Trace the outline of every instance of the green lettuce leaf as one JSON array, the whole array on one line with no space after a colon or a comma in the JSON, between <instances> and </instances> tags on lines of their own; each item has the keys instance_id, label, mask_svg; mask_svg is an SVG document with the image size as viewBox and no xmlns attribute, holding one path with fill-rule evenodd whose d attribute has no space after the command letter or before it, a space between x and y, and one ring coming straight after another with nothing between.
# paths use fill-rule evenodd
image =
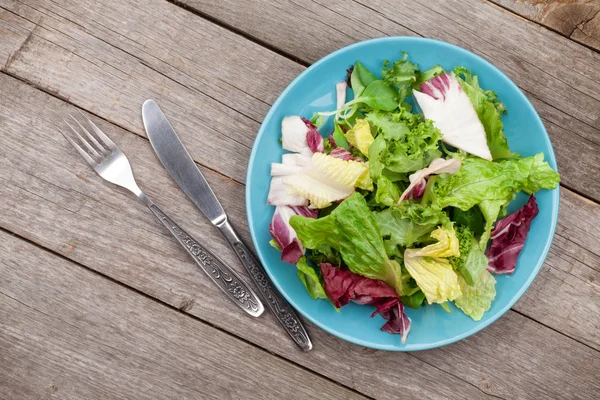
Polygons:
<instances>
[{"instance_id":1,"label":"green lettuce leaf","mask_svg":"<svg viewBox=\"0 0 600 400\"><path fill-rule=\"evenodd\" d=\"M337 251L330 247L325 245L323 245L311 250L306 256L307 261L309 261L316 265L320 265L322 263L329 263L333 265L341 265L341 256Z\"/></svg>"},{"instance_id":2,"label":"green lettuce leaf","mask_svg":"<svg viewBox=\"0 0 600 400\"><path fill-rule=\"evenodd\" d=\"M417 81L418 68L417 64L408 61L408 55L403 52L403 58L395 62L391 66L388 60L384 61L382 73L382 79L388 84L397 88L399 93L399 102L401 102L412 93L412 85Z\"/></svg>"},{"instance_id":3,"label":"green lettuce leaf","mask_svg":"<svg viewBox=\"0 0 600 400\"><path fill-rule=\"evenodd\" d=\"M310 296L314 299L328 299L323 286L322 278L316 273L315 269L307 264L305 257L301 257L297 264L296 264L298 271L297 273L298 277L303 284Z\"/></svg>"},{"instance_id":4,"label":"green lettuce leaf","mask_svg":"<svg viewBox=\"0 0 600 400\"><path fill-rule=\"evenodd\" d=\"M432 238L436 239L437 243L432 244L420 249L407 249L404 254L404 263L406 268L424 294L429 304L436 303L443 303L450 300L454 300L462 295L458 281L458 277L447 258L451 256L459 256L459 244L453 229L439 228L431 233Z\"/></svg>"},{"instance_id":5,"label":"green lettuce leaf","mask_svg":"<svg viewBox=\"0 0 600 400\"><path fill-rule=\"evenodd\" d=\"M343 261L352 272L368 278L381 280L387 283L402 296L402 277L400 265L395 261L390 259L386 253L380 230L373 214L360 193L354 193L344 201L326 217L315 219L295 216L290 219L290 223L305 248L314 249L322 245L329 246L340 252Z\"/></svg>"},{"instance_id":6,"label":"green lettuce leaf","mask_svg":"<svg viewBox=\"0 0 600 400\"><path fill-rule=\"evenodd\" d=\"M455 300L455 305L474 320L479 321L485 312L489 310L496 295L495 280L491 273L486 270L484 270L477 281L472 285L468 285L465 279L459 276L459 283L462 295Z\"/></svg>"},{"instance_id":7,"label":"green lettuce leaf","mask_svg":"<svg viewBox=\"0 0 600 400\"><path fill-rule=\"evenodd\" d=\"M391 113L371 112L366 115L366 119L371 126L371 130L376 132L376 138L369 150L369 159L372 170L371 176L375 182L385 169L397 173L408 173L427 167L433 159L441 157L441 153L438 147L438 143L442 136L439 130L428 120L424 122L407 115L407 111L403 110L397 113Z\"/></svg>"},{"instance_id":8,"label":"green lettuce leaf","mask_svg":"<svg viewBox=\"0 0 600 400\"><path fill-rule=\"evenodd\" d=\"M400 196L400 190L397 185L385 176L380 176L376 183L377 189L375 195L375 203L389 207L394 205L397 203Z\"/></svg>"},{"instance_id":9,"label":"green lettuce leaf","mask_svg":"<svg viewBox=\"0 0 600 400\"><path fill-rule=\"evenodd\" d=\"M425 71L418 71L416 75L416 80L413 84L413 88L418 89L420 84L429 80L444 73L444 69L439 65L437 65Z\"/></svg>"},{"instance_id":10,"label":"green lettuce leaf","mask_svg":"<svg viewBox=\"0 0 600 400\"><path fill-rule=\"evenodd\" d=\"M455 271L466 281L468 285L472 285L477 281L482 272L487 268L488 260L475 238L473 233L468 227L462 226L457 226L456 231L457 237L459 241L459 245L460 253L459 257L450 257L449 260Z\"/></svg>"},{"instance_id":11,"label":"green lettuce leaf","mask_svg":"<svg viewBox=\"0 0 600 400\"><path fill-rule=\"evenodd\" d=\"M552 189L556 187L559 181L559 174L552 170L547 163L543 161L543 155L539 154L533 157L503 160L496 162L492 162L479 158L466 158L462 163L461 167L457 173L441 175L435 181L434 195L435 200L442 208L452 206L465 211L484 201L509 201L515 193L524 190L530 194L542 189ZM495 209L500 207L491 207Z\"/></svg>"},{"instance_id":12,"label":"green lettuce leaf","mask_svg":"<svg viewBox=\"0 0 600 400\"><path fill-rule=\"evenodd\" d=\"M354 95L355 98L359 97L367 86L371 83L378 79L359 61L357 61L354 66L353 70L351 74L351 84Z\"/></svg>"},{"instance_id":13,"label":"green lettuce leaf","mask_svg":"<svg viewBox=\"0 0 600 400\"><path fill-rule=\"evenodd\" d=\"M513 200L515 195L522 190L530 194L542 189L553 189L559 184L559 174L551 169L549 165L543 161L543 153L535 156L517 159L509 159L491 162L480 158L466 158L462 163L460 170L454 174L445 174L430 180L424 198L428 202L434 202L440 208L451 206L466 211L477 205L486 220L486 226L480 240L481 247L485 248L493 224L499 217L507 205Z\"/></svg>"},{"instance_id":14,"label":"green lettuce leaf","mask_svg":"<svg viewBox=\"0 0 600 400\"><path fill-rule=\"evenodd\" d=\"M486 134L488 145L492 154L493 159L510 158L518 155L510 151L507 140L503 131L503 124L501 120L501 116L506 110L504 106L498 99L496 93L490 90L483 90L479 85L477 75L474 75L464 67L457 67L454 72L464 91L470 99L478 116L484 127Z\"/></svg>"},{"instance_id":15,"label":"green lettuce leaf","mask_svg":"<svg viewBox=\"0 0 600 400\"><path fill-rule=\"evenodd\" d=\"M459 208L455 208L453 207L450 212L452 221L454 221L457 225L461 225L466 227L470 229L476 237L480 237L484 230L485 221L483 215L481 211L478 207L473 207L468 210L464 211Z\"/></svg>"},{"instance_id":16,"label":"green lettuce leaf","mask_svg":"<svg viewBox=\"0 0 600 400\"><path fill-rule=\"evenodd\" d=\"M542 153L539 153L533 156L533 161L527 183L523 186L522 190L529 194L533 194L542 188L547 189L556 187L560 181L560 175L550 167L547 162L544 161L544 157Z\"/></svg>"},{"instance_id":17,"label":"green lettuce leaf","mask_svg":"<svg viewBox=\"0 0 600 400\"><path fill-rule=\"evenodd\" d=\"M438 225L447 220L446 216L443 212L434 210L423 206L419 204L406 201L397 206L395 206L384 210L380 212L374 212L375 218L380 228L388 255L395 255L397 247L411 247L417 243L430 242L430 234Z\"/></svg>"},{"instance_id":18,"label":"green lettuce leaf","mask_svg":"<svg viewBox=\"0 0 600 400\"><path fill-rule=\"evenodd\" d=\"M416 291L416 292L409 296L402 296L401 298L401 302L407 306L417 309L420 308L423 303L425 299L425 297L424 293L420 290Z\"/></svg>"}]
</instances>

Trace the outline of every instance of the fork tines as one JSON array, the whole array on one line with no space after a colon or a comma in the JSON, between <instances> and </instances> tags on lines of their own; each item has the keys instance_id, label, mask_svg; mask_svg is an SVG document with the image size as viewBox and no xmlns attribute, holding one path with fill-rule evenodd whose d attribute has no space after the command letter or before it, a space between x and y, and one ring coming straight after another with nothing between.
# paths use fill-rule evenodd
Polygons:
<instances>
[{"instance_id":1,"label":"fork tines","mask_svg":"<svg viewBox=\"0 0 600 400\"><path fill-rule=\"evenodd\" d=\"M115 143L107 136L88 118L80 111L79 112L82 117L88 124L96 135L97 138L87 129L72 115L69 115L83 133L87 140L81 135L77 129L66 120L63 120L66 124L73 132L87 150L84 150L79 144L60 129L58 129L67 140L93 168L107 156L117 149Z\"/></svg>"}]
</instances>

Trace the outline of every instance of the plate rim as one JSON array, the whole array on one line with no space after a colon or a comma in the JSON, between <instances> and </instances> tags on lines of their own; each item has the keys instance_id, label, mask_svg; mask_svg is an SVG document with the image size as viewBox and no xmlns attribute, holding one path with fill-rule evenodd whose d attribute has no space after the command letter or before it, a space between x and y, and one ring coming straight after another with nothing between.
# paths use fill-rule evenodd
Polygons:
<instances>
[{"instance_id":1,"label":"plate rim","mask_svg":"<svg viewBox=\"0 0 600 400\"><path fill-rule=\"evenodd\" d=\"M366 46L374 42L389 42L406 41L425 42L443 46L478 59L485 65L504 77L510 85L534 112L535 123L540 127L544 134L544 140L549 146L549 157L546 161L556 170L558 170L553 146L547 131L537 111L522 90L501 70L483 57L461 47L444 41L427 38L407 36L391 36L362 41L343 47L329 54L312 64L291 81L281 93L272 105L262 122L252 147L246 174L245 203L249 230L253 244L260 261L274 286L291 305L298 312L312 323L330 334L357 345L382 350L404 352L426 350L444 346L464 339L486 328L506 314L528 289L537 276L546 259L555 235L560 204L560 183L555 189L551 190L553 211L549 235L541 254L532 272L516 294L510 299L506 305L484 322L478 324L468 331L454 337L426 344L407 344L400 347L388 346L365 341L335 330L318 321L298 305L282 288L268 268L258 242L251 211L250 190L252 186L252 168L258 153L257 143L261 140L266 128L279 105L291 90L313 69L344 52L359 47Z\"/></svg>"}]
</instances>

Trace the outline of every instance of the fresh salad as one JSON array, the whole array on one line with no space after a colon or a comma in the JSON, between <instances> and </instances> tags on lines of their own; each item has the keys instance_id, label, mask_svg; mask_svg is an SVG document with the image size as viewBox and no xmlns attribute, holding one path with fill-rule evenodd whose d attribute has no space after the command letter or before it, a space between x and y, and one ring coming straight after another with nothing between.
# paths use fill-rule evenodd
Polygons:
<instances>
[{"instance_id":1,"label":"fresh salad","mask_svg":"<svg viewBox=\"0 0 600 400\"><path fill-rule=\"evenodd\" d=\"M507 111L495 92L481 88L477 76L462 66L448 72L439 66L423 71L405 55L394 63L384 62L380 78L358 61L347 72L345 80L336 85L337 109L316 113L310 120L296 115L282 119L281 146L290 153L283 154L281 163L272 163L268 203L276 207L270 228L272 246L281 251L281 259L296 266L298 277L312 298L329 302L338 310L350 302L375 306L372 316L379 314L387 321L381 329L406 340L411 322L404 312L404 306L416 308L438 304L450 313L449 301L476 321L490 308L496 294L494 274L512 274L532 221L539 211L533 193L543 189L554 189L560 181L559 174L546 163L542 153L527 158L511 151L503 131L502 115ZM530 195L529 201L515 213L507 215L507 206L521 190ZM318 131L327 119L333 119L333 131Z\"/></svg>"}]
</instances>

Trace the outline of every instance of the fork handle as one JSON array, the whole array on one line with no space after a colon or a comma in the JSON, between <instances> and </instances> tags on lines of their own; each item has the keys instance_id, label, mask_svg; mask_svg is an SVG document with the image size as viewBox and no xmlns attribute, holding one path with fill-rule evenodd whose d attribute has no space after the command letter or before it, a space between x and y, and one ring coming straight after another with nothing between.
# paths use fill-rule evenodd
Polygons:
<instances>
[{"instance_id":1,"label":"fork handle","mask_svg":"<svg viewBox=\"0 0 600 400\"><path fill-rule=\"evenodd\" d=\"M263 304L252 290L235 271L231 269L221 260L203 246L170 218L155 204L148 198L144 196L145 198L140 197L154 214L172 234L173 236L194 260L197 264L222 291L237 305L249 314L255 317L260 316L264 310Z\"/></svg>"},{"instance_id":2,"label":"fork handle","mask_svg":"<svg viewBox=\"0 0 600 400\"><path fill-rule=\"evenodd\" d=\"M294 311L292 307L282 296L272 284L263 267L246 245L240 238L226 219L225 221L217 226L228 241L261 293L263 298L267 305L275 315L278 321L292 338L297 345L304 351L310 351L312 348L312 343L301 321Z\"/></svg>"}]
</instances>

